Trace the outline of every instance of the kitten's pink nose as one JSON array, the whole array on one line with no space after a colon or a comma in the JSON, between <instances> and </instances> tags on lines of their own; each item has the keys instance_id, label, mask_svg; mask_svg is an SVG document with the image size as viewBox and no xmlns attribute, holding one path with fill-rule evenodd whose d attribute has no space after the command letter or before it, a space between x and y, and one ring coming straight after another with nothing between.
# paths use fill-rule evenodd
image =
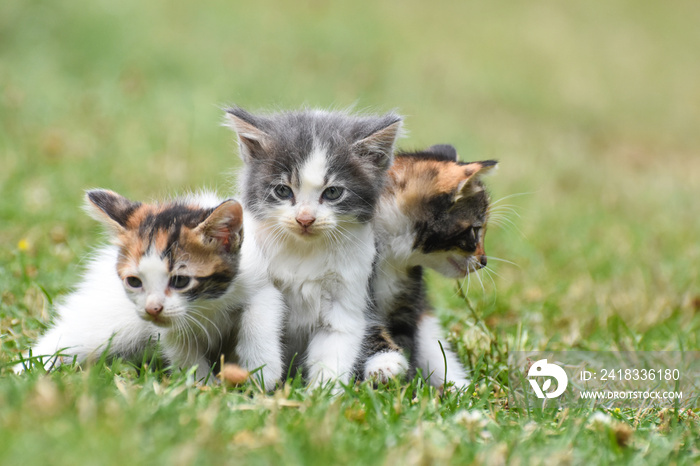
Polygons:
<instances>
[{"instance_id":1,"label":"kitten's pink nose","mask_svg":"<svg viewBox=\"0 0 700 466\"><path fill-rule=\"evenodd\" d=\"M146 312L150 315L154 317L157 317L163 310L163 305L161 304L154 304L146 307Z\"/></svg>"},{"instance_id":2,"label":"kitten's pink nose","mask_svg":"<svg viewBox=\"0 0 700 466\"><path fill-rule=\"evenodd\" d=\"M296 222L301 226L305 228L307 228L312 225L315 221L317 219L312 215L307 213L303 213L296 217Z\"/></svg>"}]
</instances>

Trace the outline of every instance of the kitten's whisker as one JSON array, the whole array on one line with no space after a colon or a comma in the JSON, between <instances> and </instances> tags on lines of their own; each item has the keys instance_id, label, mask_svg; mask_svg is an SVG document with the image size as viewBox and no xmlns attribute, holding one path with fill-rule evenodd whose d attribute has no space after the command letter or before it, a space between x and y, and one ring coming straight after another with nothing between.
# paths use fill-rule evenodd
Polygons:
<instances>
[{"instance_id":1,"label":"kitten's whisker","mask_svg":"<svg viewBox=\"0 0 700 466\"><path fill-rule=\"evenodd\" d=\"M494 275L499 278L502 278L500 274L496 272L493 268L488 267L484 267L479 270L484 273L491 278L491 279L493 283L493 278L492 276ZM494 283L494 288L495 286L495 281Z\"/></svg>"},{"instance_id":2,"label":"kitten's whisker","mask_svg":"<svg viewBox=\"0 0 700 466\"><path fill-rule=\"evenodd\" d=\"M348 243L356 247L360 247L362 246L356 239L349 237L347 233L336 229L337 238L336 243L337 247L344 248L348 247Z\"/></svg>"},{"instance_id":3,"label":"kitten's whisker","mask_svg":"<svg viewBox=\"0 0 700 466\"><path fill-rule=\"evenodd\" d=\"M181 319L175 319L174 324L176 331L176 343L179 348L178 353L185 354L183 360L187 363L191 362L191 346L189 332L189 327L186 322ZM173 363L176 361L171 361L169 362Z\"/></svg>"},{"instance_id":4,"label":"kitten's whisker","mask_svg":"<svg viewBox=\"0 0 700 466\"><path fill-rule=\"evenodd\" d=\"M353 233L349 230L342 226L343 225L338 224L336 230L336 231L342 235L342 238L350 240L356 246L364 248L369 248L370 250L374 249L374 245L369 245L363 240L359 238Z\"/></svg>"},{"instance_id":5,"label":"kitten's whisker","mask_svg":"<svg viewBox=\"0 0 700 466\"><path fill-rule=\"evenodd\" d=\"M493 225L502 226L506 223L513 225L514 225L514 222L506 215L499 213L498 213L488 218L488 225L491 226Z\"/></svg>"},{"instance_id":6,"label":"kitten's whisker","mask_svg":"<svg viewBox=\"0 0 700 466\"><path fill-rule=\"evenodd\" d=\"M495 206L490 206L488 207L487 212L491 213L494 212L500 212L505 211L510 212L516 214L518 213L519 206L508 204L503 204Z\"/></svg>"},{"instance_id":7,"label":"kitten's whisker","mask_svg":"<svg viewBox=\"0 0 700 466\"><path fill-rule=\"evenodd\" d=\"M493 217L493 216L502 215L508 214L513 215L519 218L522 218L520 214L516 211L513 209L507 208L509 209L496 209L492 210L487 213L489 219Z\"/></svg>"},{"instance_id":8,"label":"kitten's whisker","mask_svg":"<svg viewBox=\"0 0 700 466\"><path fill-rule=\"evenodd\" d=\"M496 277L502 278L502 276L492 268L488 267L485 267L479 270L483 271L490 275L492 274L498 276Z\"/></svg>"},{"instance_id":9,"label":"kitten's whisker","mask_svg":"<svg viewBox=\"0 0 700 466\"><path fill-rule=\"evenodd\" d=\"M220 343L223 339L223 336L220 330L218 325L210 318L205 315L204 312L206 310L199 308L199 309L195 307L194 309L195 311L194 316L202 319L208 322L214 330L216 330L219 336L219 339Z\"/></svg>"},{"instance_id":10,"label":"kitten's whisker","mask_svg":"<svg viewBox=\"0 0 700 466\"><path fill-rule=\"evenodd\" d=\"M492 260L509 264L514 266L518 268L522 268L516 263L511 261L496 257L488 255L487 254L487 259L488 261L492 261Z\"/></svg>"},{"instance_id":11,"label":"kitten's whisker","mask_svg":"<svg viewBox=\"0 0 700 466\"><path fill-rule=\"evenodd\" d=\"M511 218L510 218L506 215L496 214L493 218L489 218L489 225L493 222L508 223L514 226L515 226L515 224Z\"/></svg>"},{"instance_id":12,"label":"kitten's whisker","mask_svg":"<svg viewBox=\"0 0 700 466\"><path fill-rule=\"evenodd\" d=\"M191 315L186 314L184 317L186 318L188 322L191 322L195 324L200 328L201 328L204 335L205 337L206 335L207 347L209 349L211 349L211 337L208 331L204 325L198 319ZM198 343L199 339L196 338L195 339ZM193 331L195 327L193 327Z\"/></svg>"},{"instance_id":13,"label":"kitten's whisker","mask_svg":"<svg viewBox=\"0 0 700 466\"><path fill-rule=\"evenodd\" d=\"M494 289L494 303L496 302L498 294L498 291L496 283L492 276L492 274L496 274L498 277L498 274L492 270L490 270L487 268L483 268L484 273L486 273L486 275L491 281L493 285Z\"/></svg>"},{"instance_id":14,"label":"kitten's whisker","mask_svg":"<svg viewBox=\"0 0 700 466\"><path fill-rule=\"evenodd\" d=\"M191 354L194 349L195 355L199 350L199 340L196 335L195 330L187 321L184 321L185 326L186 325L188 332L187 331L188 339L187 356L188 360L192 361L192 357Z\"/></svg>"},{"instance_id":15,"label":"kitten's whisker","mask_svg":"<svg viewBox=\"0 0 700 466\"><path fill-rule=\"evenodd\" d=\"M269 252L271 249L271 245L279 244L279 239L286 235L285 227L282 225L276 223L270 226L266 226L266 233L264 241L261 245L261 250Z\"/></svg>"},{"instance_id":16,"label":"kitten's whisker","mask_svg":"<svg viewBox=\"0 0 700 466\"><path fill-rule=\"evenodd\" d=\"M468 261L467 266L467 273L461 283L458 280L459 288L455 294L455 297L457 294L458 296L460 289L465 297L468 295L470 289L472 269L470 264ZM464 283L466 280L466 291L464 288Z\"/></svg>"},{"instance_id":17,"label":"kitten's whisker","mask_svg":"<svg viewBox=\"0 0 700 466\"><path fill-rule=\"evenodd\" d=\"M492 223L497 226L499 226L511 231L516 232L525 238L527 237L513 221L506 217L501 217L495 222L489 222L490 224Z\"/></svg>"},{"instance_id":18,"label":"kitten's whisker","mask_svg":"<svg viewBox=\"0 0 700 466\"><path fill-rule=\"evenodd\" d=\"M521 193L514 193L503 197L498 199L498 200L491 202L491 206L494 206L505 200L515 197L526 195L535 194L535 192L523 192Z\"/></svg>"},{"instance_id":19,"label":"kitten's whisker","mask_svg":"<svg viewBox=\"0 0 700 466\"><path fill-rule=\"evenodd\" d=\"M507 217L502 217L502 221L503 221L511 225L519 231L519 229L515 223L510 219Z\"/></svg>"},{"instance_id":20,"label":"kitten's whisker","mask_svg":"<svg viewBox=\"0 0 700 466\"><path fill-rule=\"evenodd\" d=\"M350 241L353 245L358 247L367 248L371 250L374 249L374 245L369 245L363 240L359 238L354 234L350 231L340 226L335 230L341 235L341 239L345 239Z\"/></svg>"},{"instance_id":21,"label":"kitten's whisker","mask_svg":"<svg viewBox=\"0 0 700 466\"><path fill-rule=\"evenodd\" d=\"M516 210L521 207L520 206L515 204L499 204L497 205L491 204L488 208L489 211L493 210L506 209Z\"/></svg>"},{"instance_id":22,"label":"kitten's whisker","mask_svg":"<svg viewBox=\"0 0 700 466\"><path fill-rule=\"evenodd\" d=\"M508 218L509 213L503 212L492 212L494 213L489 213L488 219L488 223L490 223L495 220L501 220L505 218Z\"/></svg>"},{"instance_id":23,"label":"kitten's whisker","mask_svg":"<svg viewBox=\"0 0 700 466\"><path fill-rule=\"evenodd\" d=\"M183 348L186 352L185 360L189 362L191 359L191 349L192 347L190 333L191 329L189 325L188 325L186 321L180 321L182 331L185 338L182 342Z\"/></svg>"},{"instance_id":24,"label":"kitten's whisker","mask_svg":"<svg viewBox=\"0 0 700 466\"><path fill-rule=\"evenodd\" d=\"M470 289L471 275L470 270L468 270L468 272L465 278L465 279L467 282L467 288L465 293L465 297L467 295ZM469 268L469 263L468 266Z\"/></svg>"},{"instance_id":25,"label":"kitten's whisker","mask_svg":"<svg viewBox=\"0 0 700 466\"><path fill-rule=\"evenodd\" d=\"M470 266L473 267L474 274L475 274L480 283L482 288L482 292L486 293L485 292L485 288L484 285L477 268L475 263L470 263Z\"/></svg>"}]
</instances>

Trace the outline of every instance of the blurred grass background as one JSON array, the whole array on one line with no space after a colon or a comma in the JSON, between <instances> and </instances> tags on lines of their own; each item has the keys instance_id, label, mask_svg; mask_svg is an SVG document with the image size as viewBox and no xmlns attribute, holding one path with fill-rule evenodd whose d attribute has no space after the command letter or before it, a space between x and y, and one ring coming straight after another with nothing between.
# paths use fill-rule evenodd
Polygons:
<instances>
[{"instance_id":1,"label":"blurred grass background","mask_svg":"<svg viewBox=\"0 0 700 466\"><path fill-rule=\"evenodd\" d=\"M490 263L497 275L471 278L469 297L492 335L480 332L451 282L431 274L431 296L462 355L469 358L488 350L488 339L496 338L512 349L700 349L700 152L700 4L687 0L672 2L503 2L396 1L337 3L317 2L142 2L6 0L0 3L0 264L2 363L10 360L38 334L50 317L50 302L69 290L79 276L81 260L99 240L99 228L80 209L85 188L107 187L135 199L151 199L206 186L226 193L233 188L232 174L238 163L232 135L221 126L223 104L235 103L252 110L315 106L400 111L410 132L400 145L408 150L442 142L456 145L463 160L495 158L501 161L500 171L488 180L495 199L516 194L504 202L516 210L507 217L516 225L489 229L486 253L518 264Z\"/></svg>"}]
</instances>

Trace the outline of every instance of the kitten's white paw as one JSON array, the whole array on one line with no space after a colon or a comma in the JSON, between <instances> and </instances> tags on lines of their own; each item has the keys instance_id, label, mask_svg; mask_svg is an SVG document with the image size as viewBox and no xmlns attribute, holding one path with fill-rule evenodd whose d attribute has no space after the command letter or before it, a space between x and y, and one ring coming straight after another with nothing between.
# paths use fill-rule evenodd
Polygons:
<instances>
[{"instance_id":1,"label":"kitten's white paw","mask_svg":"<svg viewBox=\"0 0 700 466\"><path fill-rule=\"evenodd\" d=\"M281 356L279 361L265 361L258 358L241 358L239 365L244 369L250 372L250 379L262 388L264 383L264 389L267 391L271 391L275 389L278 383L282 381L283 373L281 360Z\"/></svg>"},{"instance_id":2,"label":"kitten's white paw","mask_svg":"<svg viewBox=\"0 0 700 466\"><path fill-rule=\"evenodd\" d=\"M350 379L350 375L345 373L339 376L335 370L324 369L317 366L311 368L308 381L309 380L307 388L311 393L321 389L325 390L329 389L332 396L337 396L344 393L343 385L347 385Z\"/></svg>"},{"instance_id":3,"label":"kitten's white paw","mask_svg":"<svg viewBox=\"0 0 700 466\"><path fill-rule=\"evenodd\" d=\"M365 363L364 376L365 380L373 379L386 384L390 379L403 376L407 372L409 364L405 357L402 353L395 351L389 351L372 355Z\"/></svg>"},{"instance_id":4,"label":"kitten's white paw","mask_svg":"<svg viewBox=\"0 0 700 466\"><path fill-rule=\"evenodd\" d=\"M328 392L332 398L336 398L340 396L345 393L345 389L341 381L336 379L337 380L328 380L324 382L316 380L310 382L307 387L307 393L313 393L317 391L324 390Z\"/></svg>"},{"instance_id":5,"label":"kitten's white paw","mask_svg":"<svg viewBox=\"0 0 700 466\"><path fill-rule=\"evenodd\" d=\"M264 387L266 391L271 391L275 389L277 385L280 381L282 377L282 369L281 364L273 365L268 364L264 367L260 371L262 378L261 382L264 382Z\"/></svg>"}]
</instances>

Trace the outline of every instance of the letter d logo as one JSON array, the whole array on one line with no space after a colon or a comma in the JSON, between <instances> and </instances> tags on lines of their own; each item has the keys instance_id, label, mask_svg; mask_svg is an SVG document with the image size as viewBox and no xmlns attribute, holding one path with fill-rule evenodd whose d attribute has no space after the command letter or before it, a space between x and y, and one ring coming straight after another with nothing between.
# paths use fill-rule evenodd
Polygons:
<instances>
[{"instance_id":1,"label":"letter d logo","mask_svg":"<svg viewBox=\"0 0 700 466\"><path fill-rule=\"evenodd\" d=\"M568 384L568 378L565 371L559 366L555 364L549 364L546 359L542 359L535 362L530 368L528 372L529 382L536 394L538 398L554 398L560 396L565 390ZM552 377L556 379L557 383L557 389L549 394L547 391L551 385L551 378L546 379L541 389L538 383L533 377Z\"/></svg>"}]
</instances>

